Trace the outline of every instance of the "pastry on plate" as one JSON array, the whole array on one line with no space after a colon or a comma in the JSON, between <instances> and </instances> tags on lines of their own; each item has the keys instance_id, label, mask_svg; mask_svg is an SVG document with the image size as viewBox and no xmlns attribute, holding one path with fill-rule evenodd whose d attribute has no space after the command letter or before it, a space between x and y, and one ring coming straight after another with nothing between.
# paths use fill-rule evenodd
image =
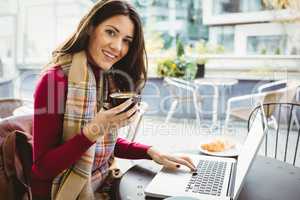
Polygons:
<instances>
[{"instance_id":1,"label":"pastry on plate","mask_svg":"<svg viewBox=\"0 0 300 200\"><path fill-rule=\"evenodd\" d=\"M234 147L235 145L235 144L227 139L223 138L216 138L211 141L212 142L201 144L202 149L206 150L210 152L222 152L230 149Z\"/></svg>"}]
</instances>

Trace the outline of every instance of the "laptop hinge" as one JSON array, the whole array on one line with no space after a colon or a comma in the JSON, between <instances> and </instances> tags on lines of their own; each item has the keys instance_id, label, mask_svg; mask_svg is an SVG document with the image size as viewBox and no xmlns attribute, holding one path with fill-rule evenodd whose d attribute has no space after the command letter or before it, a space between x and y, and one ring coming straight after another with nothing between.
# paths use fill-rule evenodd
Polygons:
<instances>
[{"instance_id":1,"label":"laptop hinge","mask_svg":"<svg viewBox=\"0 0 300 200\"><path fill-rule=\"evenodd\" d=\"M231 167L230 176L229 183L227 191L227 196L229 196L231 200L233 200L234 194L235 179L236 173L236 163L232 163Z\"/></svg>"}]
</instances>

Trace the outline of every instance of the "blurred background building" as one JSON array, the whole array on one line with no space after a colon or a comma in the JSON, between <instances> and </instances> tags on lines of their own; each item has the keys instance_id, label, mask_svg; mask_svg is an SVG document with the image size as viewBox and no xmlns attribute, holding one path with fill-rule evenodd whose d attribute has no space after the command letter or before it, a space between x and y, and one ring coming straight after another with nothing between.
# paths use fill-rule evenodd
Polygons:
<instances>
[{"instance_id":1,"label":"blurred background building","mask_svg":"<svg viewBox=\"0 0 300 200\"><path fill-rule=\"evenodd\" d=\"M251 91L254 85L261 80L269 81L291 77L300 77L300 6L297 0L284 1L280 4L273 3L282 1L262 0L130 0L136 7L142 18L145 31L146 42L149 59L149 83L162 84L161 78L157 74L157 60L172 53L176 44L176 37L181 39L187 52L189 48L194 48L196 43L203 42L207 47L215 47L219 49L218 54L213 54L209 51L191 51L189 56L196 59L200 57L205 59L206 77L233 77L239 80L239 85L233 93L228 95L234 95ZM41 69L49 60L52 51L74 31L80 19L92 5L95 0L0 0L0 97L18 97L32 99L32 94L36 80ZM148 94L153 93L150 86L145 90ZM159 95L168 93L163 91Z\"/></svg>"}]
</instances>

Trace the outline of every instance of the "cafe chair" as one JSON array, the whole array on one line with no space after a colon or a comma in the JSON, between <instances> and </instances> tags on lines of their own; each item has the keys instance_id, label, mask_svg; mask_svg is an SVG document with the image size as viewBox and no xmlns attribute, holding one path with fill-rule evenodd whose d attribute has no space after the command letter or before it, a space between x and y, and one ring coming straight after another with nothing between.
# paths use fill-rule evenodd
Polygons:
<instances>
[{"instance_id":1,"label":"cafe chair","mask_svg":"<svg viewBox=\"0 0 300 200\"><path fill-rule=\"evenodd\" d=\"M274 158L294 165L300 167L300 163L299 156L300 155L299 148L300 128L299 124L300 108L300 104L294 103L267 103L263 104L266 115L268 116L271 111L277 123L276 129L270 127L270 124L265 125L268 127L268 131L262 144L262 152L265 156ZM248 132L257 112L260 108L260 106L256 106L250 114L248 121ZM293 120L293 115L295 117Z\"/></svg>"},{"instance_id":2,"label":"cafe chair","mask_svg":"<svg viewBox=\"0 0 300 200\"><path fill-rule=\"evenodd\" d=\"M202 98L200 96L197 92L197 87L192 83L188 81L182 80L184 79L166 77L164 79L165 85L169 88L171 95L172 102L166 118L164 123L168 123L172 117L175 112L178 105L181 104L193 103L193 104L195 111L197 123L200 124L200 114Z\"/></svg>"},{"instance_id":3,"label":"cafe chair","mask_svg":"<svg viewBox=\"0 0 300 200\"><path fill-rule=\"evenodd\" d=\"M242 120L247 121L253 108L254 108L261 103L277 102L281 102L285 103L289 102L293 102L296 95L297 88L300 84L300 81L290 80L281 80L265 84L258 87L256 92L252 94L243 95L229 98L227 104L227 108L225 120L225 131L228 127L232 117ZM276 130L276 122L270 111L268 118L268 123L272 124L272 125Z\"/></svg>"},{"instance_id":4,"label":"cafe chair","mask_svg":"<svg viewBox=\"0 0 300 200\"><path fill-rule=\"evenodd\" d=\"M296 126L298 126L299 128L300 124L297 116L295 113L293 113L292 118L292 122L296 124ZM298 87L297 90L296 94L295 103L300 104L300 87Z\"/></svg>"}]
</instances>

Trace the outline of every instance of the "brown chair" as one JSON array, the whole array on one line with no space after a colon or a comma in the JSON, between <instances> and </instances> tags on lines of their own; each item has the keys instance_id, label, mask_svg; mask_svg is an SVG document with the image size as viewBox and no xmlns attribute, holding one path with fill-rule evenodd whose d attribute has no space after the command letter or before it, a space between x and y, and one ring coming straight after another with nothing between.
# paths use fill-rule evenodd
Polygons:
<instances>
[{"instance_id":1,"label":"brown chair","mask_svg":"<svg viewBox=\"0 0 300 200\"><path fill-rule=\"evenodd\" d=\"M29 102L30 101L14 98L4 98L0 99L0 118L2 118L2 119L13 115L13 111L17 108L22 106Z\"/></svg>"},{"instance_id":2,"label":"brown chair","mask_svg":"<svg viewBox=\"0 0 300 200\"><path fill-rule=\"evenodd\" d=\"M32 133L32 120L33 116L31 115L24 115L22 116L11 116L1 120L0 123L0 137L5 137L5 135L9 132L16 130L28 133L30 136Z\"/></svg>"}]
</instances>

